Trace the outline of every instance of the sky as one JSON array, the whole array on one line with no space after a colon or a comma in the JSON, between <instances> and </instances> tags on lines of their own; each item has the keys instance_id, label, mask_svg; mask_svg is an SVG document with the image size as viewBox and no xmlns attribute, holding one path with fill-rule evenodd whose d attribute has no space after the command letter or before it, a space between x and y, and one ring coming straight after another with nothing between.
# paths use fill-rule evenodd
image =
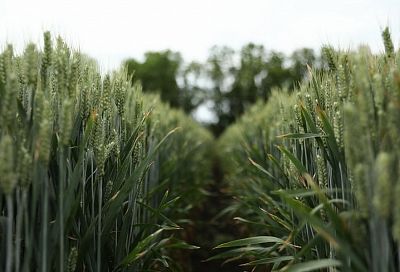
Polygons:
<instances>
[{"instance_id":1,"label":"sky","mask_svg":"<svg viewBox=\"0 0 400 272\"><path fill-rule=\"evenodd\" d=\"M131 57L140 59L146 51L169 49L181 52L185 60L205 60L211 46L216 45L227 45L237 49L249 42L261 43L268 49L278 50L288 54L295 49L302 47L310 47L318 50L324 43L343 48L354 48L361 44L369 44L374 51L382 51L383 47L380 36L381 29L388 25L391 29L395 44L399 45L400 29L400 0L337 0L333 1L319 0L196 0L107 0L0 0L0 47L11 41L20 51L29 40L42 44L42 32L49 30L64 37L70 45L96 58L104 71L118 67L123 59Z\"/></svg>"}]
</instances>

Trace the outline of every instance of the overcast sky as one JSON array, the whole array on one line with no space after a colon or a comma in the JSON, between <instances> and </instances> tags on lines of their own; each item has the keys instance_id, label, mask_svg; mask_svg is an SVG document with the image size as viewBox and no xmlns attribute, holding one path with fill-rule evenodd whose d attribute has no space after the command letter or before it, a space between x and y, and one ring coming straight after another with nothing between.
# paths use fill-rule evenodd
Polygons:
<instances>
[{"instance_id":1,"label":"overcast sky","mask_svg":"<svg viewBox=\"0 0 400 272\"><path fill-rule=\"evenodd\" d=\"M66 38L69 43L96 58L104 69L116 68L124 58L131 57L140 58L145 51L169 48L181 52L186 60L205 60L210 47L214 45L228 45L236 49L249 42L261 43L268 49L275 49L288 53L299 47L311 47L317 49L323 44L328 43L346 48L350 46L354 47L361 43L368 43L375 51L382 50L380 35L381 28L390 25L396 45L398 45L400 30L400 0L337 0L333 1L319 0L197 0L111 0L107 1L101 0L0 0L0 45L7 41L16 44L19 49L28 41L42 42L41 35L44 30L49 30Z\"/></svg>"}]
</instances>

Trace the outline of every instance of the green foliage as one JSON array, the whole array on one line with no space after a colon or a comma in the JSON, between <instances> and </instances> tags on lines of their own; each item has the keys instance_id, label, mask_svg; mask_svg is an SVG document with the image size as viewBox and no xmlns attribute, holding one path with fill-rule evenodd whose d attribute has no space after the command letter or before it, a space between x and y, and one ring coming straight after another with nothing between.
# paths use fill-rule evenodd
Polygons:
<instances>
[{"instance_id":1,"label":"green foliage","mask_svg":"<svg viewBox=\"0 0 400 272\"><path fill-rule=\"evenodd\" d=\"M238 57L232 49L225 47L214 47L211 52L206 66L206 70L212 85L210 92L212 96L210 100L214 106L213 110L218 119L217 123L212 126L213 132L217 135L221 134L225 128L236 120L258 100L268 101L274 88L283 88L291 90L307 77L307 65L320 69L323 65L321 60L317 59L312 49L305 48L297 50L289 58L282 53L274 51L267 52L262 45L258 45L251 43L242 47ZM235 61L236 57L239 61L236 65Z\"/></svg>"},{"instance_id":2,"label":"green foliage","mask_svg":"<svg viewBox=\"0 0 400 272\"><path fill-rule=\"evenodd\" d=\"M44 49L40 52L34 44L29 44L21 55L15 55L11 46L6 47L0 56L0 271L128 271L171 270L175 267L168 253L174 248L194 248L172 237L181 228L174 220L182 219L187 213L202 197L201 191L209 166L204 159L208 152L205 146L212 139L210 135L182 112L163 105L157 97L143 95L139 84L132 85L127 72L122 70L102 75L94 60L68 47L61 38L54 40L47 31L44 36ZM184 194L191 198L182 201L178 198Z\"/></svg>"},{"instance_id":3,"label":"green foliage","mask_svg":"<svg viewBox=\"0 0 400 272\"><path fill-rule=\"evenodd\" d=\"M181 105L180 96L180 90L177 81L177 76L182 60L179 53L174 53L168 50L161 52L147 52L145 55L145 59L143 63L141 63L133 59L126 60L124 64L127 68L129 74L133 75L134 80L139 80L141 83L145 91L155 92L159 93L163 101L169 103L172 107L177 107Z\"/></svg>"},{"instance_id":4,"label":"green foliage","mask_svg":"<svg viewBox=\"0 0 400 272\"><path fill-rule=\"evenodd\" d=\"M134 83L137 79L142 83L144 91L159 93L163 101L176 108L181 108L187 113L192 113L198 106L208 104L216 118L211 126L213 134L220 135L222 131L238 118L252 105L261 98L265 101L269 99L272 88L287 88L291 90L308 77L307 65L319 69L323 68L323 61L318 58L312 49L304 48L295 51L290 56L286 56L282 53L273 51L267 52L262 45L249 43L236 52L232 48L215 46L211 48L207 61L203 63L196 62L184 63L180 54L171 51L149 52L145 54L144 62L140 62L134 59L128 59L123 63Z\"/></svg>"},{"instance_id":5,"label":"green foliage","mask_svg":"<svg viewBox=\"0 0 400 272\"><path fill-rule=\"evenodd\" d=\"M399 218L398 209L400 146L399 138L400 102L400 79L399 52L394 50L389 32L385 29L383 36L386 50L384 55L374 55L364 46L356 52L336 51L329 47L323 49L330 71L321 73L315 69L310 70L310 80L302 83L292 94L284 91L273 91L268 103L260 102L254 106L234 125L228 128L219 141L225 170L231 193L239 200L230 207L248 227L255 237L232 241L220 246L233 248L216 256L230 260L242 258L245 265L258 266L277 271L399 271ZM274 237L284 242L252 244L259 237Z\"/></svg>"}]
</instances>

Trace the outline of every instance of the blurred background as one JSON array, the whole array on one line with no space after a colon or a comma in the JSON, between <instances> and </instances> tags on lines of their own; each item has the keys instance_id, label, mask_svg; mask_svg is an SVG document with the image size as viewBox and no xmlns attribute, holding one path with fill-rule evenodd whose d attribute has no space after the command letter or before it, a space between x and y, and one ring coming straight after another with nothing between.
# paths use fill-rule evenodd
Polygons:
<instances>
[{"instance_id":1,"label":"blurred background","mask_svg":"<svg viewBox=\"0 0 400 272\"><path fill-rule=\"evenodd\" d=\"M144 1L122 0L109 1L99 0L65 0L61 1L47 0L30 1L26 0L0 0L0 44L13 43L20 51L28 41L39 42L43 31L49 30L55 35L60 35L76 48L96 59L104 72L125 65L129 73L134 74L133 80L142 82L144 91L160 93L162 99L175 107L179 107L210 128L217 136L250 105L259 99L267 100L272 88L281 87L291 90L302 79L307 76L307 65L323 69L324 62L319 49L325 44L350 50L361 44L367 44L376 52L384 50L378 38L384 26L389 24L394 40L398 40L400 32L400 4L398 0L373 1L369 0L341 0L337 1L313 0L302 1L292 0L236 0L202 1L174 0L166 1L156 0Z\"/></svg>"}]
</instances>

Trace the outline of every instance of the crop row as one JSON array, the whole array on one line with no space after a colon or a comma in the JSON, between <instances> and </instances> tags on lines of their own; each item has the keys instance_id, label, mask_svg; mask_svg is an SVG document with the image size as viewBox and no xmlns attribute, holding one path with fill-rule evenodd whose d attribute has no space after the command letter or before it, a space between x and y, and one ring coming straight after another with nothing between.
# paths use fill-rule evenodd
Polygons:
<instances>
[{"instance_id":1,"label":"crop row","mask_svg":"<svg viewBox=\"0 0 400 272\"><path fill-rule=\"evenodd\" d=\"M394 49L388 29L383 32L385 52L381 54L373 54L366 45L355 51L337 51L330 47L324 47L324 52L329 64L328 71L319 72L309 68L308 78L295 92L275 91L267 103L259 103L246 113L237 124L229 128L219 141L225 171L232 194L239 199L228 209L238 215L237 219L248 226L249 237L229 242L218 247L230 249L212 258L233 259L242 258L244 264L258 269L267 268L273 271L339 271L398 271L400 267L399 257L400 225L400 68L400 53Z\"/></svg>"},{"instance_id":2,"label":"crop row","mask_svg":"<svg viewBox=\"0 0 400 272\"><path fill-rule=\"evenodd\" d=\"M174 219L183 218L189 209L203 197L199 192L209 167L204 158L208 152L205 145L212 140L210 134L181 112L162 104L156 96L142 94L140 85L132 83L123 69L110 73L101 73L95 61L78 51L70 49L61 38L54 39L46 31L42 51L34 44L28 44L21 54L15 54L11 45L6 46L0 57L0 271L137 271L174 266L167 251L174 248L193 248L173 236L180 228Z\"/></svg>"}]
</instances>

